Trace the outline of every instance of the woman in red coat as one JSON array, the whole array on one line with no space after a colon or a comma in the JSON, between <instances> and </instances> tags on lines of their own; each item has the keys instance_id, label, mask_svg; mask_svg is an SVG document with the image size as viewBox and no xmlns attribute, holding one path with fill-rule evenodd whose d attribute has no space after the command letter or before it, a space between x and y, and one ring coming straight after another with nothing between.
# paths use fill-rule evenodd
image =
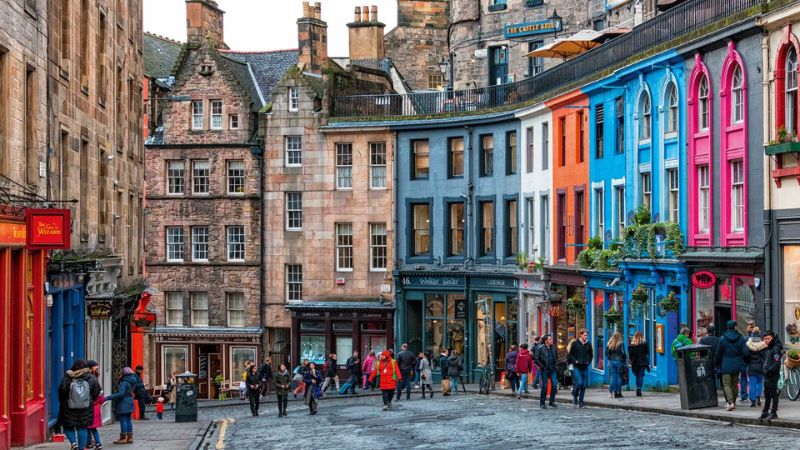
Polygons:
<instances>
[{"instance_id":1,"label":"woman in red coat","mask_svg":"<svg viewBox=\"0 0 800 450\"><path fill-rule=\"evenodd\" d=\"M379 375L379 387L382 392L383 402L383 411L387 410L391 408L391 403L397 384L402 378L399 368L397 364L388 351L384 351L381 355L370 376L371 383Z\"/></svg>"}]
</instances>

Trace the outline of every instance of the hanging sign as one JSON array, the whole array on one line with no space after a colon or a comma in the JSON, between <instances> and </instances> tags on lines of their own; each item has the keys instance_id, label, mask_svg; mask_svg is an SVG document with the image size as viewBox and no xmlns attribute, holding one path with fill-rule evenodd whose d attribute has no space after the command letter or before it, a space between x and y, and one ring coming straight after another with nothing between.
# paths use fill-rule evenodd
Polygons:
<instances>
[{"instance_id":1,"label":"hanging sign","mask_svg":"<svg viewBox=\"0 0 800 450\"><path fill-rule=\"evenodd\" d=\"M561 31L561 24L558 22L558 27L554 30L553 23L549 20L542 20L538 21L504 25L504 37L507 38L520 37L539 34L552 33L555 31Z\"/></svg>"},{"instance_id":2,"label":"hanging sign","mask_svg":"<svg viewBox=\"0 0 800 450\"><path fill-rule=\"evenodd\" d=\"M87 303L88 314L91 319L111 319L113 309L111 301L93 301Z\"/></svg>"},{"instance_id":3,"label":"hanging sign","mask_svg":"<svg viewBox=\"0 0 800 450\"><path fill-rule=\"evenodd\" d=\"M716 277L712 272L706 271L701 271L693 274L691 278L692 284L695 288L706 289L710 288L714 286L716 282Z\"/></svg>"},{"instance_id":4,"label":"hanging sign","mask_svg":"<svg viewBox=\"0 0 800 450\"><path fill-rule=\"evenodd\" d=\"M26 243L26 225L23 223L0 221L0 245L5 246L24 246Z\"/></svg>"},{"instance_id":5,"label":"hanging sign","mask_svg":"<svg viewBox=\"0 0 800 450\"><path fill-rule=\"evenodd\" d=\"M66 209L26 209L27 235L27 247L33 249L68 249L70 246L70 211Z\"/></svg>"}]
</instances>

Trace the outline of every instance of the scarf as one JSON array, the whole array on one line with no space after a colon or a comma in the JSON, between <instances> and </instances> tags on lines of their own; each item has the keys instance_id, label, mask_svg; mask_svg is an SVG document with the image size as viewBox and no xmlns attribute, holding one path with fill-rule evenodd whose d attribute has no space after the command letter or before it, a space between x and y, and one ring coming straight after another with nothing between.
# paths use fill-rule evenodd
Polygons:
<instances>
[{"instance_id":1,"label":"scarf","mask_svg":"<svg viewBox=\"0 0 800 450\"><path fill-rule=\"evenodd\" d=\"M391 366L392 376L393 380L397 380L396 370L395 369L396 363L394 359L391 359ZM378 363L377 368L379 374L380 374L381 366L381 362L379 359Z\"/></svg>"}]
</instances>

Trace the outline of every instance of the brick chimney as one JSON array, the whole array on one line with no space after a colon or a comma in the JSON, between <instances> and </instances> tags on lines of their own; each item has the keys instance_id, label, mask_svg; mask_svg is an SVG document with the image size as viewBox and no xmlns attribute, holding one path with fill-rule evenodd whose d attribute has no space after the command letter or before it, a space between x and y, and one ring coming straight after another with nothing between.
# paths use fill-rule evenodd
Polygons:
<instances>
[{"instance_id":1,"label":"brick chimney","mask_svg":"<svg viewBox=\"0 0 800 450\"><path fill-rule=\"evenodd\" d=\"M224 42L224 19L223 21L224 12L218 6L216 0L186 0L187 24L187 42L191 44L201 44L208 42L216 48L229 49Z\"/></svg>"},{"instance_id":2,"label":"brick chimney","mask_svg":"<svg viewBox=\"0 0 800 450\"><path fill-rule=\"evenodd\" d=\"M327 23L321 20L321 3L315 2L313 6L307 2L303 2L303 16L297 20L298 32L299 63L303 64L306 71L320 72L322 67L327 65L328 52L327 51Z\"/></svg>"},{"instance_id":3,"label":"brick chimney","mask_svg":"<svg viewBox=\"0 0 800 450\"><path fill-rule=\"evenodd\" d=\"M383 59L385 55L384 46L384 32L385 24L378 21L378 9L376 5L371 6L355 7L354 18L354 22L347 24L349 31L349 58L352 60L374 60Z\"/></svg>"}]
</instances>

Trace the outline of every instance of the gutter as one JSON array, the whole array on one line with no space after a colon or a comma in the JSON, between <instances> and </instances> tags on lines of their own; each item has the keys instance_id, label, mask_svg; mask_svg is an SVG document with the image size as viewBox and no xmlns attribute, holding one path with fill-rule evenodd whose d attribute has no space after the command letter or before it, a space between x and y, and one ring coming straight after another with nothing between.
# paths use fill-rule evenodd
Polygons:
<instances>
[{"instance_id":1,"label":"gutter","mask_svg":"<svg viewBox=\"0 0 800 450\"><path fill-rule=\"evenodd\" d=\"M259 304L259 318L260 340L260 346L263 354L265 351L265 322L264 318L265 312L265 270L264 266L265 256L265 240L266 230L264 222L264 207L265 203L264 194L265 172L264 153L265 151L264 144L258 147L253 147L253 156L257 158L259 163L259 221L260 233L259 286L260 293ZM262 361L265 356L262 354Z\"/></svg>"}]
</instances>

